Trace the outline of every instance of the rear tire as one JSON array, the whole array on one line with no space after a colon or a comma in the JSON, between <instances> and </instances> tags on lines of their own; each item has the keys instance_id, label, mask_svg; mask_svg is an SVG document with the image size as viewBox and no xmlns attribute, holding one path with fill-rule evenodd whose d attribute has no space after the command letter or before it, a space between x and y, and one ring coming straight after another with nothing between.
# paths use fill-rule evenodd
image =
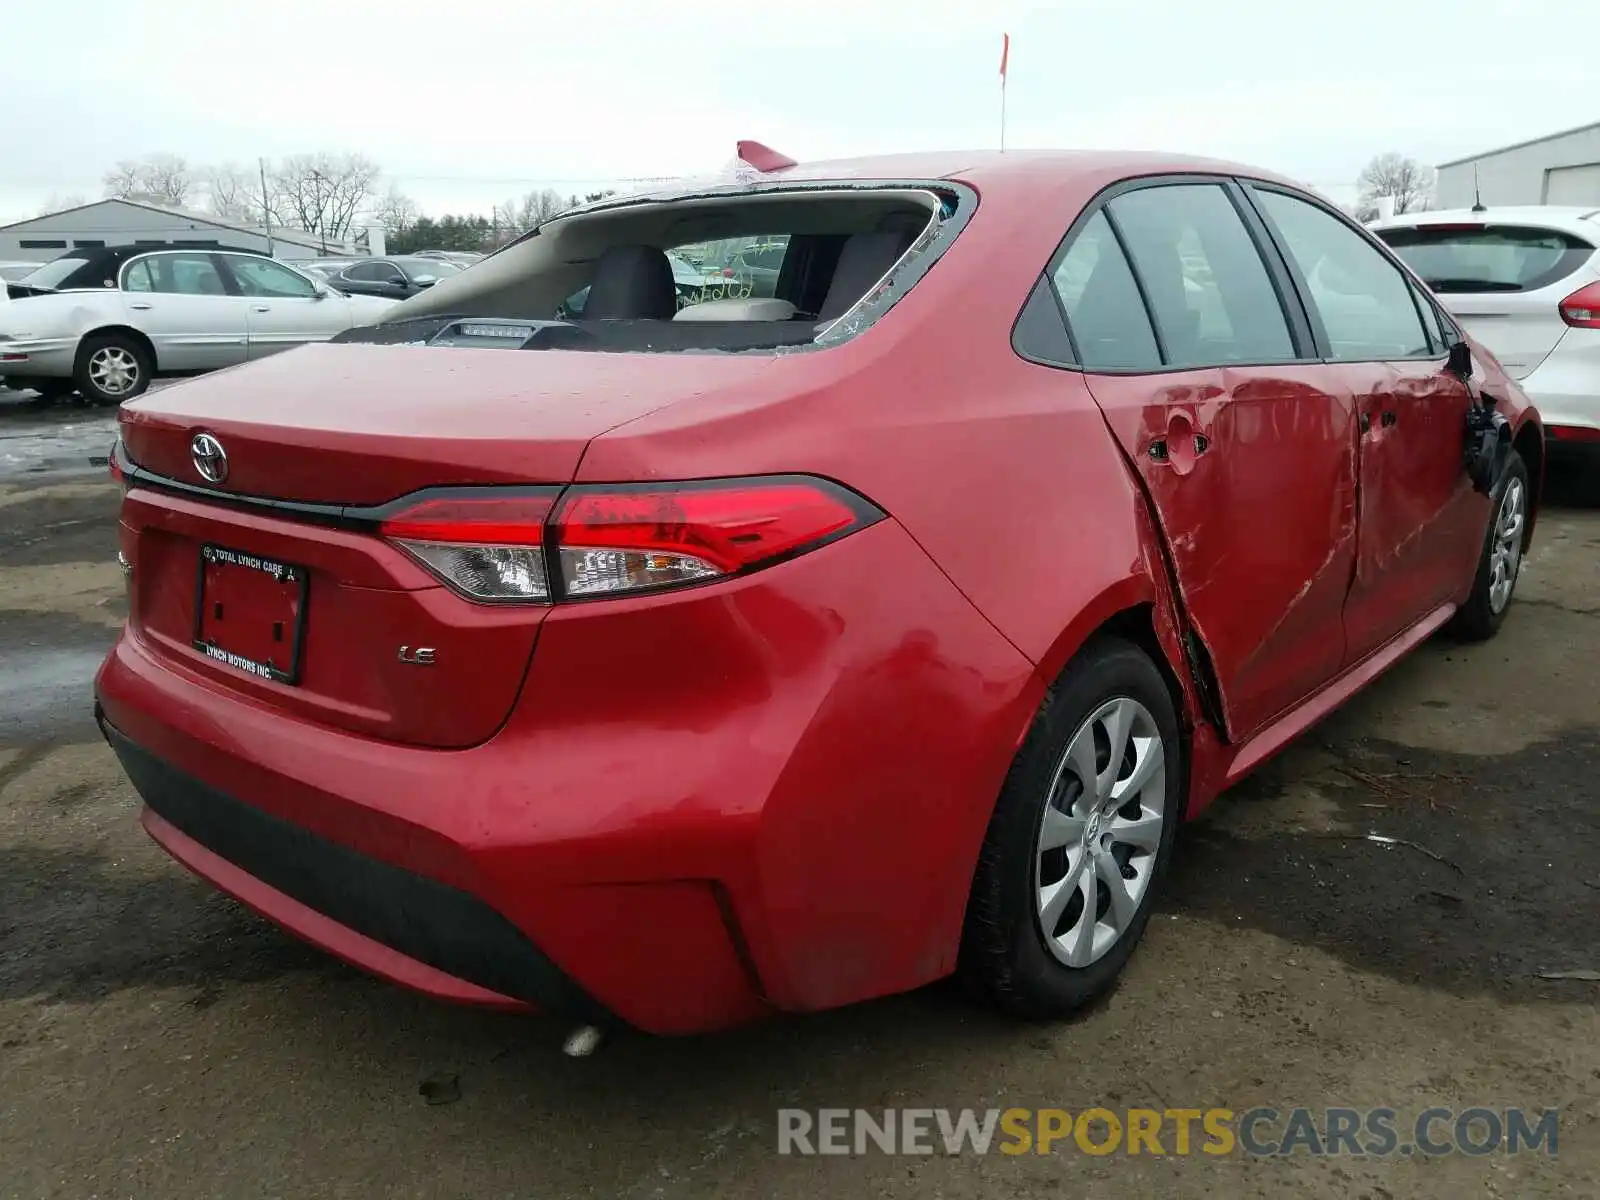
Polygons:
<instances>
[{"instance_id":1,"label":"rear tire","mask_svg":"<svg viewBox=\"0 0 1600 1200\"><path fill-rule=\"evenodd\" d=\"M150 355L143 345L126 335L112 333L89 336L81 343L75 363L74 382L84 398L92 403L118 405L143 393L149 385L153 368Z\"/></svg>"},{"instance_id":2,"label":"rear tire","mask_svg":"<svg viewBox=\"0 0 1600 1200\"><path fill-rule=\"evenodd\" d=\"M1491 515L1469 598L1445 628L1449 634L1463 641L1484 641L1495 636L1508 613L1523 560L1523 540L1530 515L1531 490L1527 468L1519 454L1513 449L1509 453L1504 474L1493 496Z\"/></svg>"},{"instance_id":3,"label":"rear tire","mask_svg":"<svg viewBox=\"0 0 1600 1200\"><path fill-rule=\"evenodd\" d=\"M1110 988L1138 944L1169 860L1183 804L1183 753L1174 701L1161 674L1146 653L1120 638L1104 637L1086 647L1053 685L1007 775L982 847L963 931L959 970L964 982L986 1001L1016 1015L1034 1019L1060 1017L1093 1001ZM1111 763L1120 739L1121 756Z\"/></svg>"}]
</instances>

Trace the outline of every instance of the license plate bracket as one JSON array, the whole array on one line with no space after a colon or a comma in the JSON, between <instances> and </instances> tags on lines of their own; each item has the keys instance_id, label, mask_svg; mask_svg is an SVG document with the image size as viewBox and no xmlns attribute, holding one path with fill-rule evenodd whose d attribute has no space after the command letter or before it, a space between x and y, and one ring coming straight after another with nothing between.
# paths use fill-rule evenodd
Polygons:
<instances>
[{"instance_id":1,"label":"license plate bracket","mask_svg":"<svg viewBox=\"0 0 1600 1200\"><path fill-rule=\"evenodd\" d=\"M213 660L254 677L293 686L300 682L309 591L309 573L301 566L210 543L201 545L197 559L193 647Z\"/></svg>"}]
</instances>

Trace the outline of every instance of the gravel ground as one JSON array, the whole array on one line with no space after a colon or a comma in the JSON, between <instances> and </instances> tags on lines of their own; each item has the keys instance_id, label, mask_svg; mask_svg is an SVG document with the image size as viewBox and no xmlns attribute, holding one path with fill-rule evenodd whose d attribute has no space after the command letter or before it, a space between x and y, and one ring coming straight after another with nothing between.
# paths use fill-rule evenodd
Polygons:
<instances>
[{"instance_id":1,"label":"gravel ground","mask_svg":"<svg viewBox=\"0 0 1600 1200\"><path fill-rule=\"evenodd\" d=\"M591 1060L564 1060L551 1023L448 1008L374 982L278 932L168 861L135 827L135 799L89 721L88 678L123 617L112 530L116 491L97 477L27 470L0 480L0 1197L356 1196L889 1197L1039 1196L1595 1197L1600 1191L1600 984L1540 974L1600 967L1600 475L1593 466L1564 476L1502 636L1485 647L1430 644L1186 830L1157 918L1115 995L1077 1020L1056 1026L1012 1026L971 1008L949 987L703 1040L617 1039ZM1430 1106L1560 1108L1559 1154L1373 1158L1083 1155L1068 1142L1051 1155L796 1157L776 1153L778 1107L1041 1107L1390 1107L1410 1116ZM1409 843L1387 847L1364 838L1371 831Z\"/></svg>"}]
</instances>

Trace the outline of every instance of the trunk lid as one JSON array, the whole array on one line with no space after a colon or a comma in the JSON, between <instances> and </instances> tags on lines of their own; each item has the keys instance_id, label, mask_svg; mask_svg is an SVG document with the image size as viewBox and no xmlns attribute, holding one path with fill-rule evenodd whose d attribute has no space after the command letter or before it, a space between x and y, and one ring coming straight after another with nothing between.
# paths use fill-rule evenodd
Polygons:
<instances>
[{"instance_id":1,"label":"trunk lid","mask_svg":"<svg viewBox=\"0 0 1600 1200\"><path fill-rule=\"evenodd\" d=\"M131 461L153 474L244 496L337 505L376 505L424 487L456 484L569 482L590 439L663 406L717 389L747 387L773 364L769 356L697 354L622 354L581 351L442 348L403 345L315 344L212 374L143 397L122 407L121 434ZM221 485L207 485L191 460L191 441L201 431L214 435L227 451L228 475Z\"/></svg>"},{"instance_id":2,"label":"trunk lid","mask_svg":"<svg viewBox=\"0 0 1600 1200\"><path fill-rule=\"evenodd\" d=\"M591 438L667 404L718 389L745 396L772 362L768 357L453 349L356 345L315 345L165 389L123 407L120 430L132 473L119 527L122 554L131 565L129 634L157 656L208 682L299 718L386 740L444 748L472 746L493 736L516 702L547 607L473 603L449 588L398 546L342 519L341 506L378 505L422 488L467 484L564 484L570 481ZM225 447L229 471L220 486L203 480L191 456L191 439L209 432ZM221 503L204 493L172 491L145 474L242 497L317 505L317 510Z\"/></svg>"},{"instance_id":3,"label":"trunk lid","mask_svg":"<svg viewBox=\"0 0 1600 1200\"><path fill-rule=\"evenodd\" d=\"M1519 381L1531 374L1555 348L1568 329L1560 316L1558 306L1561 299L1572 290L1558 287L1535 293L1448 293L1440 297L1468 334L1494 354L1511 378Z\"/></svg>"}]
</instances>

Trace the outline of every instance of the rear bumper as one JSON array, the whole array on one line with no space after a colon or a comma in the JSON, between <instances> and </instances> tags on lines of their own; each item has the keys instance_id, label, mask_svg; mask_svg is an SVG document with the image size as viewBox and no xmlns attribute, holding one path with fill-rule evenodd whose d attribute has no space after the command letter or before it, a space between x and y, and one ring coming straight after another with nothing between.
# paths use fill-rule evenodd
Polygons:
<instances>
[{"instance_id":1,"label":"rear bumper","mask_svg":"<svg viewBox=\"0 0 1600 1200\"><path fill-rule=\"evenodd\" d=\"M1537 408L1548 435L1554 441L1584 440L1588 431L1600 431L1600 330L1572 329L1565 334L1555 350L1530 374L1520 382L1521 388Z\"/></svg>"},{"instance_id":2,"label":"rear bumper","mask_svg":"<svg viewBox=\"0 0 1600 1200\"><path fill-rule=\"evenodd\" d=\"M894 522L883 522L821 550L740 580L674 595L556 609L544 624L521 696L502 730L482 745L452 751L396 744L310 722L189 669L130 628L113 649L95 681L104 728L149 808L145 828L184 864L301 936L374 973L451 1000L544 1010L671 1035L723 1028L777 1010L815 1010L916 987L953 969L972 870L999 785L1042 692L1030 664L981 617Z\"/></svg>"},{"instance_id":3,"label":"rear bumper","mask_svg":"<svg viewBox=\"0 0 1600 1200\"><path fill-rule=\"evenodd\" d=\"M73 374L77 345L77 338L39 340L20 342L0 342L0 376L9 375L28 378L70 378Z\"/></svg>"},{"instance_id":4,"label":"rear bumper","mask_svg":"<svg viewBox=\"0 0 1600 1200\"><path fill-rule=\"evenodd\" d=\"M103 733L146 805L141 823L153 839L187 867L283 927L358 967L441 999L509 1009L533 1008L595 1024L611 1020L603 1008L582 992L500 914L468 893L394 866L285 822L184 774L132 742L105 718L98 703L95 713Z\"/></svg>"}]
</instances>

